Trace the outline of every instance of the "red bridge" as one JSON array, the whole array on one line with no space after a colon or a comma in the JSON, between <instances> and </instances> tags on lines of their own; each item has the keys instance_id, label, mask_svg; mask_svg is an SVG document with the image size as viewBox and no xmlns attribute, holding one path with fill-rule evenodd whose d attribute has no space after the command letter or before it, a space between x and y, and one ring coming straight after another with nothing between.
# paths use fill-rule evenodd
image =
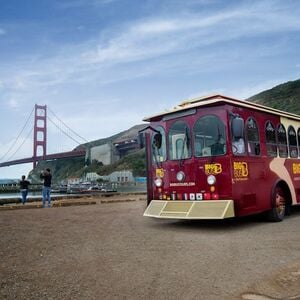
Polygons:
<instances>
[{"instance_id":1,"label":"red bridge","mask_svg":"<svg viewBox=\"0 0 300 300\"><path fill-rule=\"evenodd\" d=\"M52 160L64 158L77 157L84 156L86 155L86 151L83 146L79 148L81 149L76 149L72 151L63 152L59 153L49 154L46 153L47 139L47 106L35 105L34 111L35 111L34 121L34 125L33 150L33 156L25 158L12 160L0 163L0 167L5 167L20 164L29 163L33 162L33 168L35 168L38 161L45 160ZM68 127L70 130L82 139L84 139L76 134L73 130ZM42 155L38 155L39 150L42 150ZM75 141L73 137L68 136L71 138ZM61 121L66 127L67 125ZM57 128L58 126L52 122Z\"/></svg>"}]
</instances>

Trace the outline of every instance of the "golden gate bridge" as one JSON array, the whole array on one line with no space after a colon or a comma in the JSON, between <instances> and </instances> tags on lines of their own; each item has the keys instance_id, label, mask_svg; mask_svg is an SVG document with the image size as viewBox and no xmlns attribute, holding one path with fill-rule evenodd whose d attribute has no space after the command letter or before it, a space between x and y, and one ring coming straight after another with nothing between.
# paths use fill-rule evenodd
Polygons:
<instances>
[{"instance_id":1,"label":"golden gate bridge","mask_svg":"<svg viewBox=\"0 0 300 300\"><path fill-rule=\"evenodd\" d=\"M4 158L11 152L13 148L17 143L25 127L28 123L34 111L34 125L27 137L33 132L33 156L19 159L10 160L20 149L24 145L22 144L15 150L13 154L9 156L8 160L0 163L0 167L5 167L20 164L33 163L33 170L37 165L38 161L45 160L52 160L64 158L86 156L86 151L84 147L75 148L74 150L70 151L63 152L51 154L47 154L47 121L49 121L58 129L75 142L79 145L83 144L73 137L74 135L79 138L86 143L89 142L79 135L68 126L61 120L49 109L56 119L60 121L68 130L72 132L73 136L69 134L59 126L48 116L47 111L47 105L38 105L36 104L30 115L26 121L25 124L15 140L8 150L0 159L0 162Z\"/></svg>"}]
</instances>

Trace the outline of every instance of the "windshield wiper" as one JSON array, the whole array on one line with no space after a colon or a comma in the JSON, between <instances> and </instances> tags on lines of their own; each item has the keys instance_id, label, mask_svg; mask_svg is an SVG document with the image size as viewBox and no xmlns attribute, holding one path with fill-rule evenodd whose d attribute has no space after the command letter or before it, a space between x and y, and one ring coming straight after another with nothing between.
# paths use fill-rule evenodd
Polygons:
<instances>
[{"instance_id":1,"label":"windshield wiper","mask_svg":"<svg viewBox=\"0 0 300 300\"><path fill-rule=\"evenodd\" d=\"M182 166L186 157L184 157L185 144L188 152L189 151L190 143L190 139L188 129L186 126L185 131L185 136L184 136L182 148L181 155L179 162L180 166Z\"/></svg>"}]
</instances>

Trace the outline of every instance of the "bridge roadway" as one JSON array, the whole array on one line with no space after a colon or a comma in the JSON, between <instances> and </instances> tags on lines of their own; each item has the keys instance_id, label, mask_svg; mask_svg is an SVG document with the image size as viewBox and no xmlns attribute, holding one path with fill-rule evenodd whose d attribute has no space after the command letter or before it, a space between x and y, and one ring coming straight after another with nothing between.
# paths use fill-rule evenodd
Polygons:
<instances>
[{"instance_id":1,"label":"bridge roadway","mask_svg":"<svg viewBox=\"0 0 300 300\"><path fill-rule=\"evenodd\" d=\"M43 160L52 160L64 158L76 157L85 156L86 152L86 150L76 150L72 151L64 152L52 154L48 154L44 156L31 157L27 158L20 159L4 162L0 163L0 167L5 167L13 165L36 162Z\"/></svg>"}]
</instances>

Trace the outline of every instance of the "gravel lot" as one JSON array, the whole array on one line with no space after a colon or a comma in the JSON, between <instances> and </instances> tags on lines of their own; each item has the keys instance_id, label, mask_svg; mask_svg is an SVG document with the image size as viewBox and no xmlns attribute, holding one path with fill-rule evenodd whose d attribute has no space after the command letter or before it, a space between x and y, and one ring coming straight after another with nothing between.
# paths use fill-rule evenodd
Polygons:
<instances>
[{"instance_id":1,"label":"gravel lot","mask_svg":"<svg viewBox=\"0 0 300 300\"><path fill-rule=\"evenodd\" d=\"M116 198L116 203L100 203L100 199L93 205L58 207L35 209L1 210L0 215L1 232L0 237L0 299L207 299L300 299L300 208L295 209L294 214L280 223L268 223L257 217L235 220L213 221L193 221L159 220L147 218L142 216L146 204L138 197L128 202L121 202L120 198Z\"/></svg>"}]
</instances>

